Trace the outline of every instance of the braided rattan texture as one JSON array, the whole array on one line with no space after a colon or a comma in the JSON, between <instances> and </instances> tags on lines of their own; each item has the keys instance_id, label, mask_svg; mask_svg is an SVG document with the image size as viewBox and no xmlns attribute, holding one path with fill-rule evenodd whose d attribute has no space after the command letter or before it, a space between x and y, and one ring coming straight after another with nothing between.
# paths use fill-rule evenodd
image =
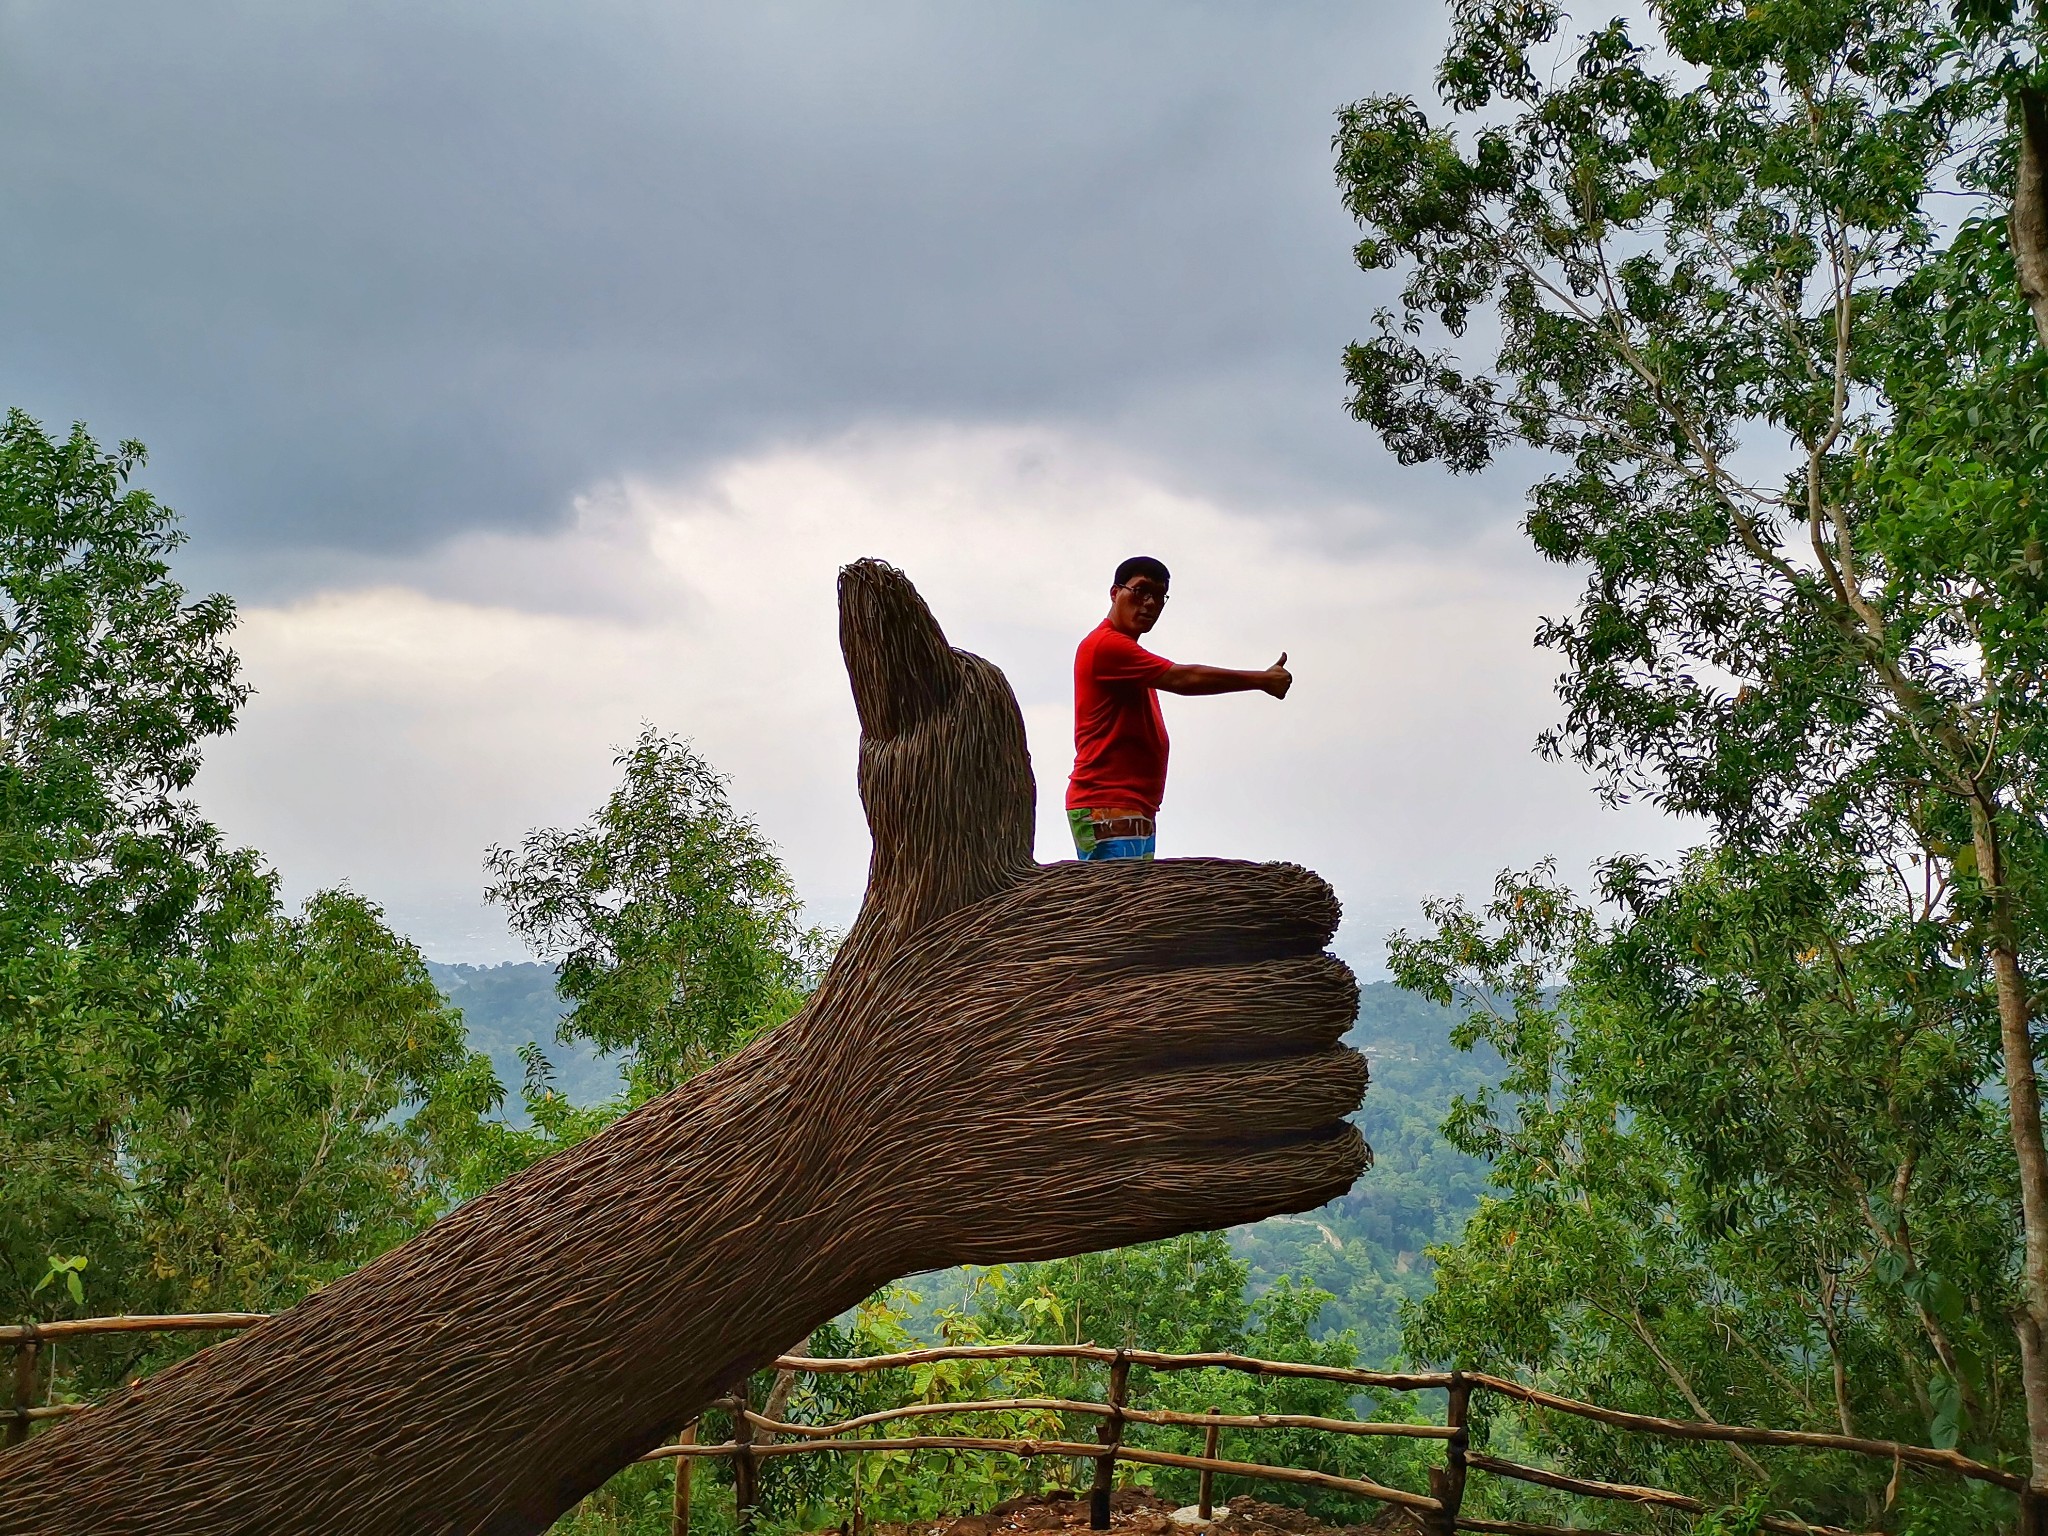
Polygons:
<instances>
[{"instance_id":1,"label":"braided rattan texture","mask_svg":"<svg viewBox=\"0 0 2048 1536\"><path fill-rule=\"evenodd\" d=\"M0 1534L534 1533L753 1369L892 1277L941 1265L1057 1256L1306 1209L1348 1190L1370 1155L1346 1119L1366 1085L1364 1060L1338 1043L1356 1008L1352 975L1324 950L1340 915L1329 887L1301 868L1199 859L1100 865L1032 863L1033 785L1016 702L995 666L952 649L906 577L864 561L841 573L842 643L862 725L860 787L875 843L866 903L822 987L798 1018L738 1056L460 1208L429 1231L295 1307L0 1456Z\"/></svg>"}]
</instances>

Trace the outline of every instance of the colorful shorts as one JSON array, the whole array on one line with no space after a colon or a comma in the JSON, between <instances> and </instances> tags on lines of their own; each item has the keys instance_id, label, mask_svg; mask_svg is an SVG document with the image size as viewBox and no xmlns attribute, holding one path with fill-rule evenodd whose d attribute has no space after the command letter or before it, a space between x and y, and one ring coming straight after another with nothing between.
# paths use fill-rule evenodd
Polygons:
<instances>
[{"instance_id":1,"label":"colorful shorts","mask_svg":"<svg viewBox=\"0 0 2048 1536\"><path fill-rule=\"evenodd\" d=\"M1068 816L1078 858L1084 861L1098 861L1132 859L1151 860L1155 856L1156 828L1154 818L1133 811L1070 809Z\"/></svg>"}]
</instances>

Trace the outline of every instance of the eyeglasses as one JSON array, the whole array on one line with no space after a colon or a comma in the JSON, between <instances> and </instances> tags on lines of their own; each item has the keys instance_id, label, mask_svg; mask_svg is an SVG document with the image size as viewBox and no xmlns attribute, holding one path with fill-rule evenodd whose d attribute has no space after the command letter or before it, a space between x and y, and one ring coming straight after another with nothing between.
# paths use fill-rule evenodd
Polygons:
<instances>
[{"instance_id":1,"label":"eyeglasses","mask_svg":"<svg viewBox=\"0 0 2048 1536\"><path fill-rule=\"evenodd\" d=\"M1128 592L1140 602L1150 602L1163 607L1168 599L1166 592L1147 586L1141 586L1125 583L1120 589Z\"/></svg>"}]
</instances>

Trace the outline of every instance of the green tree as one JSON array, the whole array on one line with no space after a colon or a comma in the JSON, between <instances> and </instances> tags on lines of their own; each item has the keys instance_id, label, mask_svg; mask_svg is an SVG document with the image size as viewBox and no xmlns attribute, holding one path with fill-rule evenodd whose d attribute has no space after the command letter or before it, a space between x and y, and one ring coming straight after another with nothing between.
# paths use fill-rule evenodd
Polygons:
<instances>
[{"instance_id":1,"label":"green tree","mask_svg":"<svg viewBox=\"0 0 2048 1536\"><path fill-rule=\"evenodd\" d=\"M374 905L348 892L322 892L290 916L257 855L228 847L188 797L205 742L230 730L246 693L228 640L235 614L225 597L188 598L167 563L181 539L171 512L129 482L142 454L133 443L107 455L80 428L60 442L17 411L0 431L0 1309L11 1315L283 1306L419 1228L446 1204L452 1175L499 1091L486 1061L466 1051L459 1020L431 985L417 951L389 931ZM108 1345L69 1352L63 1388L88 1390L142 1363Z\"/></svg>"},{"instance_id":2,"label":"green tree","mask_svg":"<svg viewBox=\"0 0 2048 1536\"><path fill-rule=\"evenodd\" d=\"M176 987L152 1029L103 993L70 1004L54 1028L9 1029L7 1112L0 1120L0 1307L15 1317L130 1311L269 1310L287 1306L420 1230L446 1209L502 1094L487 1058L468 1050L459 1016L432 986L416 948L390 931L376 906L348 891L317 892L295 916L276 905L272 876L239 881L236 902L194 912L195 944L153 959ZM197 1345L175 1338L94 1342L68 1352L61 1390L86 1393ZM37 1283L58 1259L83 1259L80 1291ZM105 955L80 948L67 957L80 970L104 963Z\"/></svg>"},{"instance_id":3,"label":"green tree","mask_svg":"<svg viewBox=\"0 0 2048 1536\"><path fill-rule=\"evenodd\" d=\"M370 1260L426 1226L447 1207L454 1178L502 1093L486 1058L468 1050L459 1015L433 986L416 947L389 931L377 906L349 891L314 894L297 916L264 907L201 952L196 988L180 1010L177 1036L141 1076L123 1140L124 1195L147 1253L147 1273L167 1280L166 1307L275 1309Z\"/></svg>"},{"instance_id":4,"label":"green tree","mask_svg":"<svg viewBox=\"0 0 2048 1536\"><path fill-rule=\"evenodd\" d=\"M1509 1066L1500 1087L1461 1100L1444 1128L1455 1145L1488 1161L1492 1191L1457 1243L1438 1248L1435 1290L1408 1316L1407 1343L1416 1356L1539 1378L1564 1392L1640 1412L1967 1446L1975 1455L2008 1462L2025 1444L2016 1342L2006 1322L2016 1194L2000 1107L1979 1092L1997 1057L1996 1008L1963 969L1944 957L1922 906L1852 863L1824 871L1808 858L1699 852L1673 877L1621 860L1607 869L1600 894L1620 916L1604 925L1545 871L1503 880L1484 913L1456 901L1431 904L1432 932L1391 946L1401 982L1466 1009L1457 1040L1492 1045ZM1995 1514L1947 1480L1912 1479L1888 1491L1889 1466L1691 1445L1651 1446L1565 1419L1531 1418L1522 1431L1549 1453L1600 1476L1662 1479L1737 1506L1756 1493L1811 1520L1877 1523L1892 1500L1931 1529L1983 1529Z\"/></svg>"},{"instance_id":5,"label":"green tree","mask_svg":"<svg viewBox=\"0 0 2048 1536\"><path fill-rule=\"evenodd\" d=\"M2039 69L2038 20L1908 0L1684 0L1655 9L1645 39L1620 20L1566 42L1562 12L1544 0L1478 0L1456 6L1438 88L1463 134L1403 97L1365 99L1344 110L1336 146L1345 202L1365 227L1360 265L1405 272L1399 303L1348 356L1354 409L1402 458L1476 471L1515 441L1565 460L1533 488L1526 529L1542 554L1587 573L1577 611L1544 625L1540 639L1565 654L1565 723L1546 743L1592 767L1610 796L1642 795L1707 822L1732 848L1803 851L1873 871L1931 856L1932 923L1996 1011L2025 1251L1999 1308L2018 1334L2033 1479L2048 1494L2048 1185L2033 1037L2043 946L2044 618L2043 364L2005 234L2022 117L2011 101ZM1486 310L1489 360L1462 338Z\"/></svg>"},{"instance_id":6,"label":"green tree","mask_svg":"<svg viewBox=\"0 0 2048 1536\"><path fill-rule=\"evenodd\" d=\"M580 1037L607 1051L625 1051L633 1101L664 1091L792 1016L815 984L830 953L826 935L801 923L801 904L780 860L753 820L732 808L724 779L686 742L645 727L633 747L617 756L624 780L589 821L575 829L536 829L516 849L493 847L486 858L487 898L505 907L511 927L536 953L559 964L558 992L573 1007L560 1026L561 1038Z\"/></svg>"},{"instance_id":7,"label":"green tree","mask_svg":"<svg viewBox=\"0 0 2048 1536\"><path fill-rule=\"evenodd\" d=\"M219 597L189 603L166 563L180 539L166 510L127 482L142 453L135 443L104 454L81 428L59 441L15 411L0 432L0 1167L7 1183L0 1274L12 1311L24 1312L52 1254L82 1254L81 1234L115 1229L124 1183L116 1167L133 1064L174 1037L177 1004L201 911L247 893L246 871L218 858L218 838L186 797L204 740L228 729L246 692L226 640L233 608ZM120 1268L103 1249L91 1274L95 1289Z\"/></svg>"}]
</instances>

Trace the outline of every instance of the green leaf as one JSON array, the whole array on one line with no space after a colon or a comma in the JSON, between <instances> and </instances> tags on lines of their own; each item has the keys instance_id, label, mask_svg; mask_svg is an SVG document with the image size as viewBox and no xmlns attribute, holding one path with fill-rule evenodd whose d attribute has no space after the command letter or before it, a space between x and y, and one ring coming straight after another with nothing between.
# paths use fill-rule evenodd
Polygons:
<instances>
[{"instance_id":1,"label":"green leaf","mask_svg":"<svg viewBox=\"0 0 2048 1536\"><path fill-rule=\"evenodd\" d=\"M1957 1381L1945 1372L1937 1371L1931 1376L1928 1389L1934 1412L1930 1425L1930 1444L1937 1449L1953 1449L1959 1441L1964 1415L1963 1395Z\"/></svg>"}]
</instances>

